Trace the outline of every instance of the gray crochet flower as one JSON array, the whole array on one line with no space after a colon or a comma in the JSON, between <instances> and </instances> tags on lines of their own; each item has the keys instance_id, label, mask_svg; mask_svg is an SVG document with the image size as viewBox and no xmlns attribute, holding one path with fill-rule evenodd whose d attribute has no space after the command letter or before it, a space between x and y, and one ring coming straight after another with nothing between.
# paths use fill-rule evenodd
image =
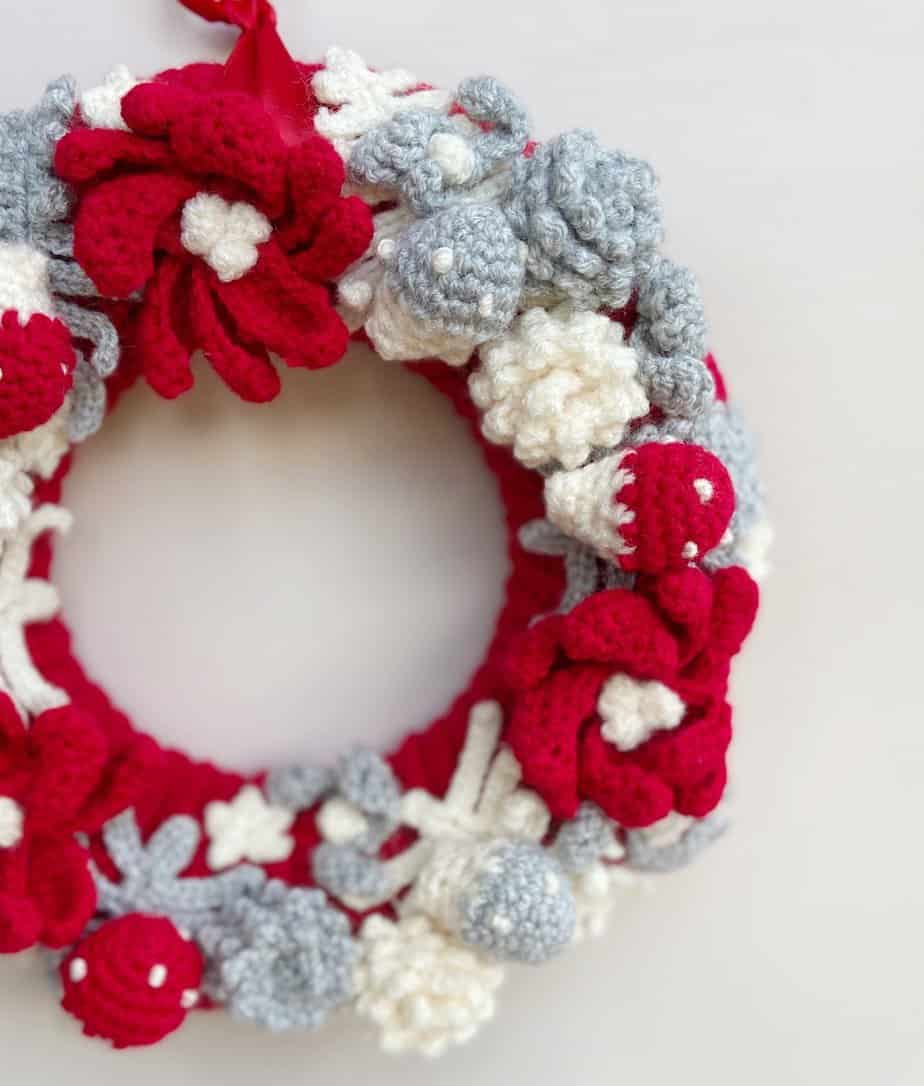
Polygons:
<instances>
[{"instance_id":1,"label":"gray crochet flower","mask_svg":"<svg viewBox=\"0 0 924 1086\"><path fill-rule=\"evenodd\" d=\"M452 206L411 226L399 239L387 273L387 284L413 318L431 323L450 335L470 338L475 345L494 337L506 329L515 316L524 284L524 253L503 214L496 208L486 205L459 205Z\"/></svg>"},{"instance_id":2,"label":"gray crochet flower","mask_svg":"<svg viewBox=\"0 0 924 1086\"><path fill-rule=\"evenodd\" d=\"M277 880L270 880L258 893L233 900L214 922L197 934L208 962L203 987L210 997L227 1006L233 1016L254 1022L275 1031L318 1027L332 1010L351 998L353 969L358 951L346 916L329 905L322 890L291 888Z\"/></svg>"},{"instance_id":3,"label":"gray crochet flower","mask_svg":"<svg viewBox=\"0 0 924 1086\"><path fill-rule=\"evenodd\" d=\"M576 919L575 904L570 883L557 859L540 846L531 842L503 842L492 853L488 865L459 896L453 905L460 919L458 931L464 942L498 958L530 963L547 961L570 943L574 934Z\"/></svg>"},{"instance_id":4,"label":"gray crochet flower","mask_svg":"<svg viewBox=\"0 0 924 1086\"><path fill-rule=\"evenodd\" d=\"M113 882L94 867L92 871L96 885L98 911L112 917L135 912L149 913L168 917L178 926L194 933L244 893L257 891L267 881L264 871L245 865L217 875L205 877L180 877L192 861L201 837L201 830L195 819L187 816L174 816L163 823L144 844L133 811L127 810L105 825L103 838L107 853L121 874L121 881Z\"/></svg>"},{"instance_id":5,"label":"gray crochet flower","mask_svg":"<svg viewBox=\"0 0 924 1086\"><path fill-rule=\"evenodd\" d=\"M100 427L106 407L104 380L116 370L120 352L116 331L106 315L85 308L80 301L99 295L95 287L73 258L73 228L68 220L74 203L72 191L52 170L56 144L67 132L76 107L76 85L68 76L50 83L36 108L0 115L0 241L26 243L49 257L48 274L57 316L69 327L75 338L91 342L93 349L85 364L79 364L75 373L70 422L72 440L82 440Z\"/></svg>"},{"instance_id":6,"label":"gray crochet flower","mask_svg":"<svg viewBox=\"0 0 924 1086\"><path fill-rule=\"evenodd\" d=\"M348 165L350 179L357 184L382 186L402 195L416 215L429 215L482 180L502 163L521 153L528 139L528 123L525 113L506 88L491 77L480 77L462 82L456 96L457 103L473 121L490 123L490 128L473 137L465 135L456 120L436 110L406 110L364 135L353 148Z\"/></svg>"},{"instance_id":7,"label":"gray crochet flower","mask_svg":"<svg viewBox=\"0 0 924 1086\"><path fill-rule=\"evenodd\" d=\"M532 157L519 159L514 165L511 186L504 208L517 237L528 245L527 291L541 298L549 295L566 297L584 308L621 307L627 303L636 282L651 271L661 234L661 218L654 173L648 164L618 151L606 150L592 132L576 129L538 147Z\"/></svg>"}]
</instances>

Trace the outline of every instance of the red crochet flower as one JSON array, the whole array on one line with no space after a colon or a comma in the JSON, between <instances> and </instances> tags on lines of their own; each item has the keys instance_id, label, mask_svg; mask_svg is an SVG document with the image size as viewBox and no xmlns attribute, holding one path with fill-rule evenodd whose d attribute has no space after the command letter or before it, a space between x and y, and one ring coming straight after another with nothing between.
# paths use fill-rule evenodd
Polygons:
<instances>
[{"instance_id":1,"label":"red crochet flower","mask_svg":"<svg viewBox=\"0 0 924 1086\"><path fill-rule=\"evenodd\" d=\"M544 798L555 818L573 818L582 799L593 801L611 817L628 828L652 824L672 811L701 818L718 804L726 783L725 754L731 738L731 710L725 701L730 661L749 632L757 610L757 586L741 567L721 570L712 577L693 567L658 578L640 579L635 591L615 589L592 596L566 615L551 616L524 633L507 666L507 679L516 694L505 738L523 768L524 781ZM616 673L662 683L681 697L687 709L678 727L659 732L632 749L622 750L605 738L597 706L604 683Z\"/></svg>"},{"instance_id":2,"label":"red crochet flower","mask_svg":"<svg viewBox=\"0 0 924 1086\"><path fill-rule=\"evenodd\" d=\"M105 297L127 298L143 290L135 342L148 381L163 397L174 398L191 387L190 355L201 347L220 376L245 400L268 401L279 392L280 381L267 352L278 354L288 365L318 368L335 363L346 351L349 333L333 308L328 283L365 251L372 237L371 213L361 199L341 196L344 166L332 146L312 132L296 142L285 140L276 121L255 95L221 88L221 69L202 65L163 75L130 91L121 104L128 132L78 127L59 141L55 170L80 193L75 222L75 256ZM220 212L211 220L212 237L192 229L188 202L207 195Z\"/></svg>"},{"instance_id":3,"label":"red crochet flower","mask_svg":"<svg viewBox=\"0 0 924 1086\"><path fill-rule=\"evenodd\" d=\"M105 734L88 715L70 706L44 712L27 729L8 695L0 695L0 806L6 814L0 821L5 830L0 836L0 953L14 953L40 942L53 948L70 944L80 935L94 911L96 898L86 850L73 838L76 832L93 833L117 813L128 806L141 787L157 750L149 739L137 738L127 750L114 758Z\"/></svg>"}]
</instances>

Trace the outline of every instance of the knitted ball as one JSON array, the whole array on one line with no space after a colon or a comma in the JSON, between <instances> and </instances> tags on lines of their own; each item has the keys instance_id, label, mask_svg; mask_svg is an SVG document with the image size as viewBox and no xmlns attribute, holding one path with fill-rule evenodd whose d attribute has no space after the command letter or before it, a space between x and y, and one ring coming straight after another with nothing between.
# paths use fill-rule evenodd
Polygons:
<instances>
[{"instance_id":1,"label":"knitted ball","mask_svg":"<svg viewBox=\"0 0 924 1086\"><path fill-rule=\"evenodd\" d=\"M203 967L201 954L194 943L184 938L168 919L138 914L130 914L106 923L76 946L60 966L60 973L64 986L62 1007L82 1022L84 1034L108 1040L115 1048L152 1045L182 1026L188 1012L197 1002Z\"/></svg>"}]
</instances>

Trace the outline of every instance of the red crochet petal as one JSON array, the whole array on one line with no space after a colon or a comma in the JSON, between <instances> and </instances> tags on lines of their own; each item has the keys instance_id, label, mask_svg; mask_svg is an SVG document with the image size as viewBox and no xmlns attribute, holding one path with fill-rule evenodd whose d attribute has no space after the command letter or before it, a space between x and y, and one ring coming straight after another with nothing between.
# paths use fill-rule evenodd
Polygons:
<instances>
[{"instance_id":1,"label":"red crochet petal","mask_svg":"<svg viewBox=\"0 0 924 1086\"><path fill-rule=\"evenodd\" d=\"M31 832L44 833L68 826L97 786L109 756L109 747L105 735L93 719L76 708L66 706L42 713L32 725L29 742L33 772L28 801L29 824Z\"/></svg>"},{"instance_id":2,"label":"red crochet petal","mask_svg":"<svg viewBox=\"0 0 924 1086\"><path fill-rule=\"evenodd\" d=\"M731 715L729 705L723 704L713 711L685 722L674 731L658 733L632 753L631 757L643 768L656 774L672 788L680 789L695 785L724 764L725 755L731 739Z\"/></svg>"},{"instance_id":3,"label":"red crochet petal","mask_svg":"<svg viewBox=\"0 0 924 1086\"><path fill-rule=\"evenodd\" d=\"M88 854L70 836L36 839L31 846L29 884L30 896L42 920L41 942L48 947L57 948L67 946L80 936L95 911L96 899L95 885L88 864Z\"/></svg>"},{"instance_id":4,"label":"red crochet petal","mask_svg":"<svg viewBox=\"0 0 924 1086\"><path fill-rule=\"evenodd\" d=\"M58 176L72 184L79 185L98 178L118 166L123 167L165 169L171 165L170 151L165 145L128 132L100 129L78 128L64 136L56 146L54 167Z\"/></svg>"},{"instance_id":5,"label":"red crochet petal","mask_svg":"<svg viewBox=\"0 0 924 1086\"><path fill-rule=\"evenodd\" d=\"M594 713L600 690L609 673L608 669L592 667L574 667L558 671L538 687L523 694L516 701L504 738L522 767L524 782L539 793L555 818L567 819L574 816L579 805L578 754L580 732L583 724Z\"/></svg>"},{"instance_id":6,"label":"red crochet petal","mask_svg":"<svg viewBox=\"0 0 924 1086\"><path fill-rule=\"evenodd\" d=\"M111 757L95 792L77 816L75 828L88 833L95 833L109 820L128 808L136 804L160 773L165 759L164 753L152 739L143 735L132 736L126 749Z\"/></svg>"},{"instance_id":7,"label":"red crochet petal","mask_svg":"<svg viewBox=\"0 0 924 1086\"><path fill-rule=\"evenodd\" d=\"M583 796L597 804L604 812L623 826L633 828L649 825L666 816L672 810L673 798L670 788L656 776L636 765L603 738L599 725L586 729L580 753L580 789Z\"/></svg>"},{"instance_id":8,"label":"red crochet petal","mask_svg":"<svg viewBox=\"0 0 924 1086\"><path fill-rule=\"evenodd\" d=\"M202 178L218 175L239 181L253 191L263 211L272 219L285 214L287 194L287 150L272 120L258 103L247 95L225 92L198 99L193 110L181 110L169 126L168 138L177 160L183 168ZM157 83L157 92L164 95L177 94L185 100L185 91Z\"/></svg>"},{"instance_id":9,"label":"red crochet petal","mask_svg":"<svg viewBox=\"0 0 924 1086\"><path fill-rule=\"evenodd\" d=\"M260 344L278 355L290 366L302 366L312 369L327 367L342 358L349 344L349 332L331 305L328 291L323 287L303 280L294 274L285 255L273 240L260 247L260 260L252 271L236 281L222 283L213 272L209 272L209 283L247 342Z\"/></svg>"},{"instance_id":10,"label":"red crochet petal","mask_svg":"<svg viewBox=\"0 0 924 1086\"><path fill-rule=\"evenodd\" d=\"M177 174L158 173L130 175L104 182L87 193L81 201L75 221L75 257L103 295L126 297L144 286L153 274L155 241L161 225L197 192L198 186L188 179Z\"/></svg>"},{"instance_id":11,"label":"red crochet petal","mask_svg":"<svg viewBox=\"0 0 924 1086\"><path fill-rule=\"evenodd\" d=\"M216 308L212 293L213 280L203 268L196 268L193 273L189 312L193 335L208 357L215 370L237 395L248 402L266 402L276 398L281 388L279 376L262 347L252 351L232 339Z\"/></svg>"},{"instance_id":12,"label":"red crochet petal","mask_svg":"<svg viewBox=\"0 0 924 1086\"><path fill-rule=\"evenodd\" d=\"M303 278L315 281L324 281L336 278L368 249L374 232L371 213L367 205L356 196L337 200L325 213L309 249L295 255L292 259L293 269Z\"/></svg>"},{"instance_id":13,"label":"red crochet petal","mask_svg":"<svg viewBox=\"0 0 924 1086\"><path fill-rule=\"evenodd\" d=\"M24 323L16 311L7 309L0 319L0 440L34 429L50 419L61 406L71 387L76 360L70 332L61 322L36 313Z\"/></svg>"},{"instance_id":14,"label":"red crochet petal","mask_svg":"<svg viewBox=\"0 0 924 1086\"><path fill-rule=\"evenodd\" d=\"M668 572L645 583L644 589L662 613L677 630L680 636L682 660L688 659L700 649L708 638L713 604L713 583L710 576L697 567L690 565L678 570Z\"/></svg>"},{"instance_id":15,"label":"red crochet petal","mask_svg":"<svg viewBox=\"0 0 924 1086\"><path fill-rule=\"evenodd\" d=\"M36 907L28 897L7 893L0 886L0 954L14 954L35 946L40 937L42 929L42 919Z\"/></svg>"},{"instance_id":16,"label":"red crochet petal","mask_svg":"<svg viewBox=\"0 0 924 1086\"><path fill-rule=\"evenodd\" d=\"M571 659L612 663L640 678L661 678L675 674L678 664L678 647L651 603L639 593L625 589L612 589L591 596L573 609L564 621L562 640L564 650Z\"/></svg>"},{"instance_id":17,"label":"red crochet petal","mask_svg":"<svg viewBox=\"0 0 924 1086\"><path fill-rule=\"evenodd\" d=\"M145 293L136 328L138 353L146 379L153 389L164 398L173 399L192 387L193 383L190 353L175 329L175 314L179 300L181 282L185 269L179 261L170 257L163 257Z\"/></svg>"},{"instance_id":18,"label":"red crochet petal","mask_svg":"<svg viewBox=\"0 0 924 1086\"><path fill-rule=\"evenodd\" d=\"M504 663L503 674L506 686L513 691L525 691L535 686L548 676L558 657L564 616L556 614L539 621L512 639L511 646Z\"/></svg>"},{"instance_id":19,"label":"red crochet petal","mask_svg":"<svg viewBox=\"0 0 924 1086\"><path fill-rule=\"evenodd\" d=\"M715 599L710 627L710 647L713 651L732 657L738 652L753 626L759 605L759 587L743 567L729 567L718 571L714 577Z\"/></svg>"},{"instance_id":20,"label":"red crochet petal","mask_svg":"<svg viewBox=\"0 0 924 1086\"><path fill-rule=\"evenodd\" d=\"M0 782L5 782L8 777L19 770L25 758L27 735L25 725L12 700L7 694L0 693Z\"/></svg>"},{"instance_id":21,"label":"red crochet petal","mask_svg":"<svg viewBox=\"0 0 924 1086\"><path fill-rule=\"evenodd\" d=\"M703 818L713 811L722 799L727 783L727 770L724 762L710 770L701 778L696 783L676 789L674 796L674 806L678 813L696 818Z\"/></svg>"},{"instance_id":22,"label":"red crochet petal","mask_svg":"<svg viewBox=\"0 0 924 1086\"><path fill-rule=\"evenodd\" d=\"M331 144L314 133L298 146L289 150L288 179L292 220L280 232L280 244L288 251L310 242L316 235L320 221L333 204L340 201L340 194L345 178L343 162Z\"/></svg>"}]
</instances>

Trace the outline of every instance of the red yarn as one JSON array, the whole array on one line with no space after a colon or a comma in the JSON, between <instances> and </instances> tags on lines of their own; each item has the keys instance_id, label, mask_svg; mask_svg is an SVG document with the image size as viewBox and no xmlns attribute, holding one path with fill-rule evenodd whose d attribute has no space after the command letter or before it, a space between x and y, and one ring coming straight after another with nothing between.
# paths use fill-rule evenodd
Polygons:
<instances>
[{"instance_id":1,"label":"red yarn","mask_svg":"<svg viewBox=\"0 0 924 1086\"><path fill-rule=\"evenodd\" d=\"M678 442L666 443L650 442L624 454L620 463L635 477L613 496L613 500L626 506L634 514L632 520L620 526L620 535L633 551L618 557L619 564L626 570L655 573L683 565L715 548L727 528L735 507L734 488L727 471L719 459L702 447Z\"/></svg>"},{"instance_id":2,"label":"red yarn","mask_svg":"<svg viewBox=\"0 0 924 1086\"><path fill-rule=\"evenodd\" d=\"M79 943L60 965L60 974L64 988L62 1007L82 1022L85 1035L106 1039L117 1049L155 1044L180 1027L184 1021L201 984L203 965L201 954L195 944L182 936L168 919L139 914L130 914L107 923Z\"/></svg>"},{"instance_id":3,"label":"red yarn","mask_svg":"<svg viewBox=\"0 0 924 1086\"><path fill-rule=\"evenodd\" d=\"M173 398L192 387L191 354L203 347L220 375L244 399L261 402L277 396L280 380L268 356L272 350L289 365L315 368L333 364L345 353L349 334L333 307L327 283L365 251L372 237L371 212L360 199L340 197L345 168L329 143L307 130L297 143L285 139L261 99L240 90L221 90L222 71L199 66L189 72L172 72L134 88L122 101L123 116L131 132L77 128L58 143L55 163L58 174L79 188L79 200L75 220L75 257L104 295L125 299L144 289L138 324L138 353L147 381L163 396ZM204 261L183 248L179 221L184 203L201 192L252 204L272 222L273 236L257 248L257 264L238 279L224 284Z\"/></svg>"},{"instance_id":4,"label":"red yarn","mask_svg":"<svg viewBox=\"0 0 924 1086\"><path fill-rule=\"evenodd\" d=\"M86 850L75 841L74 833L96 833L106 821L134 801L160 756L155 744L145 737L132 737L123 751L116 749L96 720L73 705L40 714L27 729L9 697L0 694L0 795L17 802L23 813L22 839L12 847L0 849L0 953L21 950L39 941L50 947L65 946L79 935L94 912L96 897Z\"/></svg>"},{"instance_id":5,"label":"red yarn","mask_svg":"<svg viewBox=\"0 0 924 1086\"><path fill-rule=\"evenodd\" d=\"M0 440L31 430L45 422L60 408L71 385L76 359L69 331L61 322L36 313L23 323L15 310L7 310L0 318L0 433Z\"/></svg>"}]
</instances>

